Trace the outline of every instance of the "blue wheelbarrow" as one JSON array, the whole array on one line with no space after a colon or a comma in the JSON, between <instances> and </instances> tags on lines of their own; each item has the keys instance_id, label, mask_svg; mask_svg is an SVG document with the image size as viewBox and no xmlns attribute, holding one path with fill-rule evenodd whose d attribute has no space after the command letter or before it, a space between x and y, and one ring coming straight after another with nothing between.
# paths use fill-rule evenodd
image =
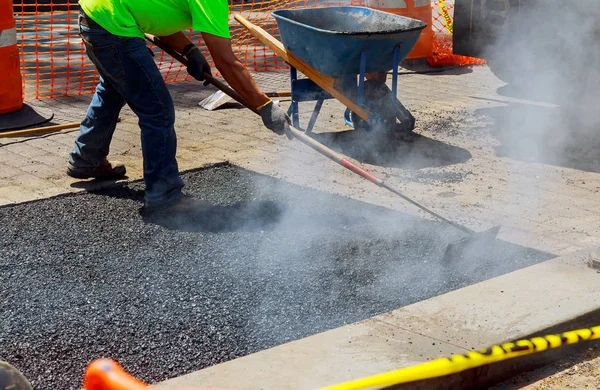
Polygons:
<instances>
[{"instance_id":1,"label":"blue wheelbarrow","mask_svg":"<svg viewBox=\"0 0 600 390\"><path fill-rule=\"evenodd\" d=\"M290 10L273 11L283 44L239 15L235 18L246 27L249 31L288 63L290 67L292 102L289 112L295 127L300 128L298 106L299 102L316 101L315 108L307 126L303 129L308 133L312 131L323 103L325 99L336 98L346 106L345 121L356 129L371 131L413 130L415 119L397 98L398 65L412 50L426 25L421 21L365 7L341 6ZM391 91L385 83L389 70L393 70ZM298 79L298 70L309 78Z\"/></svg>"}]
</instances>

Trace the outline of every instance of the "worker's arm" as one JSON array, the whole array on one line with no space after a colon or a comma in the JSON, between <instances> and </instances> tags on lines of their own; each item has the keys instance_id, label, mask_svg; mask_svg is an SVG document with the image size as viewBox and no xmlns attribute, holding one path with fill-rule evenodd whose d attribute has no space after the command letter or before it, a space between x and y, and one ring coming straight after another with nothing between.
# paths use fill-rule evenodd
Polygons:
<instances>
[{"instance_id":1,"label":"worker's arm","mask_svg":"<svg viewBox=\"0 0 600 390\"><path fill-rule=\"evenodd\" d=\"M209 50L217 68L229 85L237 92L253 107L258 109L265 126L276 133L281 135L286 133L289 128L291 120L282 108L272 102L259 87L248 71L235 55L233 52L230 39L219 37L211 34L203 33L202 36Z\"/></svg>"},{"instance_id":2,"label":"worker's arm","mask_svg":"<svg viewBox=\"0 0 600 390\"><path fill-rule=\"evenodd\" d=\"M184 55L187 53L183 53L184 49L189 45L191 45L191 41L181 32L176 33L168 36L162 36L158 37L160 41L164 43L169 47L173 49L177 52Z\"/></svg>"},{"instance_id":3,"label":"worker's arm","mask_svg":"<svg viewBox=\"0 0 600 390\"><path fill-rule=\"evenodd\" d=\"M203 33L202 36L211 55L216 67L228 84L244 98L248 103L257 108L265 104L270 100L258 86L248 71L238 59L233 52L230 39L219 37L211 34Z\"/></svg>"},{"instance_id":4,"label":"worker's arm","mask_svg":"<svg viewBox=\"0 0 600 390\"><path fill-rule=\"evenodd\" d=\"M253 107L258 109L265 126L280 135L285 133L288 128L290 120L285 111L271 101L258 86L247 70L233 53L230 39L223 38L210 34L202 33L203 38L211 54L217 68L231 87L235 90ZM160 40L171 48L184 55L188 61L187 71L198 80L203 81L205 73L212 74L210 67L204 56L198 48L190 43L191 42L181 32L165 37L159 37Z\"/></svg>"},{"instance_id":5,"label":"worker's arm","mask_svg":"<svg viewBox=\"0 0 600 390\"><path fill-rule=\"evenodd\" d=\"M203 33L202 36L211 54L216 66L230 86L249 102L253 107L257 108L269 101L269 98L262 92L249 73L232 51L230 39L218 37L214 35ZM179 53L190 58L191 41L181 32L179 32L168 36L158 37L162 42ZM185 48L189 49L184 53Z\"/></svg>"},{"instance_id":6,"label":"worker's arm","mask_svg":"<svg viewBox=\"0 0 600 390\"><path fill-rule=\"evenodd\" d=\"M157 37L167 46L176 51L187 59L188 63L187 69L189 74L200 81L205 81L204 74L212 75L211 69L206 59L200 49L193 44L182 32L178 32L168 36ZM207 85L208 81L204 83Z\"/></svg>"}]
</instances>

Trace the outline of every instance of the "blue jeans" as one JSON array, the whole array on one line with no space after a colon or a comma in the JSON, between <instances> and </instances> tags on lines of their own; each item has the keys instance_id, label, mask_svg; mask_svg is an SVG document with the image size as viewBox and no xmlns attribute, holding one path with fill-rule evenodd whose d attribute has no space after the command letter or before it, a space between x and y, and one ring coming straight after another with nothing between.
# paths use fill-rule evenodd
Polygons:
<instances>
[{"instance_id":1,"label":"blue jeans","mask_svg":"<svg viewBox=\"0 0 600 390\"><path fill-rule=\"evenodd\" d=\"M99 72L100 80L80 129L70 156L70 163L77 167L95 167L101 164L106 158L121 109L126 102L138 117L141 130L141 141L144 164L145 195L144 204L147 208L170 205L182 197L182 188L184 184L179 175L176 153L177 140L174 128L175 116L173 101L161 75L143 39L116 36L96 25L82 25L80 16L79 30L86 46L86 53Z\"/></svg>"}]
</instances>

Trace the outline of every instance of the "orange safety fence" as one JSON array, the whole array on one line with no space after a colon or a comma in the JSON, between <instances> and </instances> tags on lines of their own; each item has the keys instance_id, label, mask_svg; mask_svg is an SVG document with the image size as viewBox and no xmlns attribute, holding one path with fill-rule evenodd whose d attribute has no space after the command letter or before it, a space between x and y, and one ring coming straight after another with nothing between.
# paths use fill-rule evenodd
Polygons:
<instances>
[{"instance_id":1,"label":"orange safety fence","mask_svg":"<svg viewBox=\"0 0 600 390\"><path fill-rule=\"evenodd\" d=\"M432 50L432 54L428 57L428 61L431 66L447 66L458 65L462 66L471 65L480 65L485 64L484 60L476 58L454 55L452 43L454 0L432 0L433 9L432 22L433 35Z\"/></svg>"},{"instance_id":2,"label":"orange safety fence","mask_svg":"<svg viewBox=\"0 0 600 390\"><path fill-rule=\"evenodd\" d=\"M79 10L77 0L13 0L17 30L17 36L20 48L20 56L24 96L26 100L93 93L98 77L94 67L85 54L83 43L78 34L77 19ZM233 14L239 13L278 38L276 22L271 15L272 10L337 5L361 5L361 0L229 0L231 12L230 25L234 50L242 62L252 71L271 71L287 69L286 63L265 47L233 19ZM453 65L469 65L483 62L479 60L452 55L452 38L447 18L452 15L453 0L433 0L432 4L434 8L432 25L434 32L433 53L428 59L433 66ZM155 59L167 83L189 79L188 74L182 66L163 52L154 47ZM199 33L190 31L186 33L192 42L203 45ZM448 12L444 18L444 7Z\"/></svg>"}]
</instances>

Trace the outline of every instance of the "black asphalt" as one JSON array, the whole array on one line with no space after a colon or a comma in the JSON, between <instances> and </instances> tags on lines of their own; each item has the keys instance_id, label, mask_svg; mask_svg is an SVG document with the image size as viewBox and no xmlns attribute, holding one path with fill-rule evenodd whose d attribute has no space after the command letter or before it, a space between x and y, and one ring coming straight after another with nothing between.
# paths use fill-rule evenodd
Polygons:
<instances>
[{"instance_id":1,"label":"black asphalt","mask_svg":"<svg viewBox=\"0 0 600 390\"><path fill-rule=\"evenodd\" d=\"M486 248L481 256L446 265L440 261L447 243L464 236L445 226L342 197L321 193L233 167L224 166L185 173L186 192L215 203L215 209L189 226L177 227L144 223L138 212L143 194L140 182L99 192L64 196L0 209L0 357L21 368L37 389L79 389L85 364L98 357L113 357L142 380L159 381L362 319L551 258L547 254L497 241L493 248Z\"/></svg>"}]
</instances>

